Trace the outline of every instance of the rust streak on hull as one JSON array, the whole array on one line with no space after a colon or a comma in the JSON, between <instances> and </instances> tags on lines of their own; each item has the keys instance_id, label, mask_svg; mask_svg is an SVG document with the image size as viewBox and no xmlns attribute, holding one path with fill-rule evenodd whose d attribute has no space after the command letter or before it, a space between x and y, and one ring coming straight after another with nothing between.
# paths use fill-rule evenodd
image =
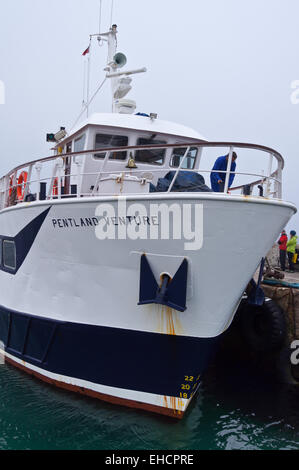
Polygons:
<instances>
[{"instance_id":1,"label":"rust streak on hull","mask_svg":"<svg viewBox=\"0 0 299 470\"><path fill-rule=\"evenodd\" d=\"M167 306L158 306L158 313L160 317L159 327L158 329L160 333L167 334L171 336L174 336L182 334L183 330L182 326L180 322L178 312Z\"/></svg>"},{"instance_id":2,"label":"rust streak on hull","mask_svg":"<svg viewBox=\"0 0 299 470\"><path fill-rule=\"evenodd\" d=\"M164 406L172 410L175 416L180 419L182 418L184 414L183 410L184 406L183 400L181 398L173 397L169 397L170 402L168 405L168 397L164 396Z\"/></svg>"}]
</instances>

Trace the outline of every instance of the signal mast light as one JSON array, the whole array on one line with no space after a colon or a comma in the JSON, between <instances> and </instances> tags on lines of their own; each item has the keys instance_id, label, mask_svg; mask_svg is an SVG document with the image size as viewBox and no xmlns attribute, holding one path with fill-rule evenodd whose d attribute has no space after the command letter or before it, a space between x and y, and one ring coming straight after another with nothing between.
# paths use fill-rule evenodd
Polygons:
<instances>
[{"instance_id":1,"label":"signal mast light","mask_svg":"<svg viewBox=\"0 0 299 470\"><path fill-rule=\"evenodd\" d=\"M47 139L46 137L47 142L56 142L55 139L55 135L52 133L48 134L47 135Z\"/></svg>"},{"instance_id":2,"label":"signal mast light","mask_svg":"<svg viewBox=\"0 0 299 470\"><path fill-rule=\"evenodd\" d=\"M65 129L65 127L62 127L61 126L60 131L59 130L56 134L52 133L47 134L47 142L57 142L61 141L65 136L66 138L67 133Z\"/></svg>"}]
</instances>

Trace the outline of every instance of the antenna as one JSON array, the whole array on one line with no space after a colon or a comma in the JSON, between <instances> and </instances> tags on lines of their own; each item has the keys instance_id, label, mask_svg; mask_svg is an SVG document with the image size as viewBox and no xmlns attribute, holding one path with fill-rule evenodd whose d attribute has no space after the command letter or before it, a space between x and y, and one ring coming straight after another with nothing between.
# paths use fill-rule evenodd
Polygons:
<instances>
[{"instance_id":1,"label":"antenna","mask_svg":"<svg viewBox=\"0 0 299 470\"><path fill-rule=\"evenodd\" d=\"M112 27L113 21L114 4L114 0L111 0L111 14L110 27Z\"/></svg>"},{"instance_id":2,"label":"antenna","mask_svg":"<svg viewBox=\"0 0 299 470\"><path fill-rule=\"evenodd\" d=\"M89 50L87 66L87 107L86 105L87 119L89 116L89 109L90 91L90 82L91 66L91 62L90 58L91 54L91 44L92 42L90 37Z\"/></svg>"},{"instance_id":3,"label":"antenna","mask_svg":"<svg viewBox=\"0 0 299 470\"><path fill-rule=\"evenodd\" d=\"M99 33L101 33L102 21L102 0L100 0L100 4L99 19Z\"/></svg>"}]
</instances>

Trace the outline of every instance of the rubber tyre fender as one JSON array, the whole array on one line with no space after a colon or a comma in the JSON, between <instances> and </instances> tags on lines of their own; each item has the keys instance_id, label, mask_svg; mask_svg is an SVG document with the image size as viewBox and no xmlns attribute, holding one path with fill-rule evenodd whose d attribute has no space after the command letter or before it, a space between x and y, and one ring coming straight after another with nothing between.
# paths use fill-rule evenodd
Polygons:
<instances>
[{"instance_id":1,"label":"rubber tyre fender","mask_svg":"<svg viewBox=\"0 0 299 470\"><path fill-rule=\"evenodd\" d=\"M241 325L242 333L250 348L255 351L264 352L277 350L283 346L286 336L286 324L284 311L282 309L276 302L271 299L266 298L264 304L261 306L247 305L242 314Z\"/></svg>"}]
</instances>

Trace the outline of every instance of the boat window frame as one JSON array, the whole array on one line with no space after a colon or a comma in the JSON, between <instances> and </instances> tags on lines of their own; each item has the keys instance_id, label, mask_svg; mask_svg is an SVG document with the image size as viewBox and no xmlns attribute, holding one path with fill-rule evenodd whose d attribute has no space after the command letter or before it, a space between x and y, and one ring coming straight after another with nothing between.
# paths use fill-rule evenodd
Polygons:
<instances>
[{"instance_id":1,"label":"boat window frame","mask_svg":"<svg viewBox=\"0 0 299 470\"><path fill-rule=\"evenodd\" d=\"M71 153L73 150L74 154L76 152L83 152L85 149L87 137L87 133L85 132L75 138L71 141L66 144L66 153ZM76 142L80 141L83 137L85 139L84 142L83 148L80 150L79 150L75 148L76 144ZM71 143L72 147L72 148L71 152L68 152L67 149L67 145Z\"/></svg>"},{"instance_id":2,"label":"boat window frame","mask_svg":"<svg viewBox=\"0 0 299 470\"><path fill-rule=\"evenodd\" d=\"M2 262L1 266L7 270L12 271L10 272L15 272L17 268L17 261L16 242L13 240L11 240L3 238L2 241ZM15 260L14 266L9 265L5 264L5 243L13 245L14 249L14 262Z\"/></svg>"},{"instance_id":3,"label":"boat window frame","mask_svg":"<svg viewBox=\"0 0 299 470\"><path fill-rule=\"evenodd\" d=\"M173 149L171 155L170 154L169 167L172 168L179 168L179 165L173 165L172 163L174 156L175 151L182 151L182 155L179 157L183 157L187 150L187 147L183 148L179 148ZM187 168L189 170L194 170L196 167L197 160L199 152L199 151L198 147L197 147L193 146L195 147L190 147L189 153L194 150L196 150L196 154L195 157L189 157L187 154L186 160L189 158L190 158L194 160L194 164L192 168ZM186 169L186 168L182 167L181 169L183 170Z\"/></svg>"},{"instance_id":4,"label":"boat window frame","mask_svg":"<svg viewBox=\"0 0 299 470\"><path fill-rule=\"evenodd\" d=\"M97 137L97 135L101 135L105 136L126 138L127 140L127 144L123 146L119 145L111 146L113 147L108 147L106 148L106 152L102 152L98 154L92 154L92 156L93 160L99 162L103 162L105 158L106 153L109 152L110 148L123 147L125 148L129 146L130 137L127 132L127 134L123 133L124 134L118 133L112 133L110 132L108 133L96 131L94 135L94 147L96 150L97 141L96 143ZM114 162L123 163L127 162L129 157L129 153L127 149L122 152L117 152L117 156L119 154L126 153L126 157L121 159L119 158L113 158L113 155L110 155L109 160L109 162ZM99 157L96 155L100 155L103 154L103 157ZM105 147L102 148L105 150Z\"/></svg>"},{"instance_id":5,"label":"boat window frame","mask_svg":"<svg viewBox=\"0 0 299 470\"><path fill-rule=\"evenodd\" d=\"M165 149L159 149L157 150L162 150L164 151L163 162L161 163L154 163L143 161L136 160L136 156L137 152L147 151L146 150L148 149L141 150L143 149L135 150L134 155L134 157L136 164L141 165L148 165L161 167L165 167L167 160L168 148L163 148ZM146 134L137 135L136 144L135 142L136 147L141 147L146 145L146 144L140 145L139 142L140 139L151 140L152 136L144 135ZM154 138L158 137L159 141L155 143L147 144L149 145L160 145L163 147L164 145L168 145L170 143L168 139L162 140L163 138L164 137L159 135Z\"/></svg>"}]
</instances>

